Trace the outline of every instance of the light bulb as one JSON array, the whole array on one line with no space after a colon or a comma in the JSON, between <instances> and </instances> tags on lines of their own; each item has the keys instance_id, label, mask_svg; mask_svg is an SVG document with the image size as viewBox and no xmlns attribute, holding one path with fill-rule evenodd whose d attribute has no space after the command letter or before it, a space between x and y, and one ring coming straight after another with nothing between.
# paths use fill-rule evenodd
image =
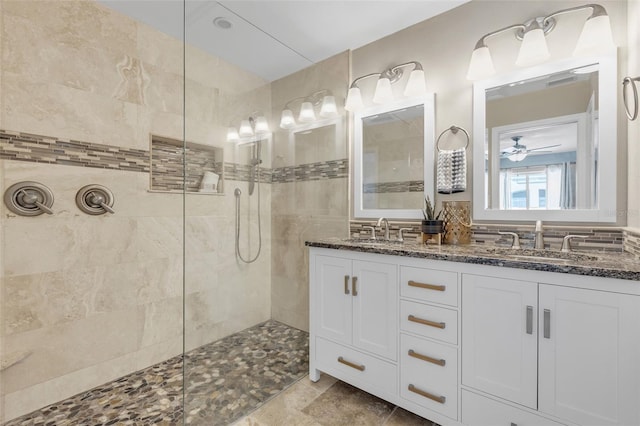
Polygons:
<instances>
[{"instance_id":1,"label":"light bulb","mask_svg":"<svg viewBox=\"0 0 640 426\"><path fill-rule=\"evenodd\" d=\"M321 107L319 115L324 118L333 117L337 115L337 107L334 96L330 95L326 95L328 96L324 96Z\"/></svg>"},{"instance_id":2,"label":"light bulb","mask_svg":"<svg viewBox=\"0 0 640 426\"><path fill-rule=\"evenodd\" d=\"M305 123L313 121L316 119L315 113L312 105L311 102L303 102L301 105L300 113L299 114L298 121L301 122Z\"/></svg>"},{"instance_id":3,"label":"light bulb","mask_svg":"<svg viewBox=\"0 0 640 426\"><path fill-rule=\"evenodd\" d=\"M239 132L239 136L242 137L249 137L254 135L254 133L250 123L249 120L242 120L240 125Z\"/></svg>"},{"instance_id":4,"label":"light bulb","mask_svg":"<svg viewBox=\"0 0 640 426\"><path fill-rule=\"evenodd\" d=\"M362 99L360 89L355 86L349 89L345 103L345 110L353 112L361 109L364 107Z\"/></svg>"},{"instance_id":5,"label":"light bulb","mask_svg":"<svg viewBox=\"0 0 640 426\"><path fill-rule=\"evenodd\" d=\"M534 65L545 61L550 57L544 33L538 22L534 20L525 33L522 42L516 62L516 65L522 67Z\"/></svg>"},{"instance_id":6,"label":"light bulb","mask_svg":"<svg viewBox=\"0 0 640 426\"><path fill-rule=\"evenodd\" d=\"M389 78L383 77L378 79L376 87L372 101L377 104L382 104L387 103L393 101L393 95L391 85Z\"/></svg>"},{"instance_id":7,"label":"light bulb","mask_svg":"<svg viewBox=\"0 0 640 426\"><path fill-rule=\"evenodd\" d=\"M615 47L611 30L610 20L608 15L602 15L589 18L584 25L572 56L584 56L602 53Z\"/></svg>"},{"instance_id":8,"label":"light bulb","mask_svg":"<svg viewBox=\"0 0 640 426\"><path fill-rule=\"evenodd\" d=\"M237 129L234 127L229 127L227 131L227 141L230 142L238 141L239 139L239 135Z\"/></svg>"},{"instance_id":9,"label":"light bulb","mask_svg":"<svg viewBox=\"0 0 640 426\"><path fill-rule=\"evenodd\" d=\"M294 118L293 113L290 109L286 109L282 111L281 118L280 127L284 129L290 129L296 126L296 122Z\"/></svg>"},{"instance_id":10,"label":"light bulb","mask_svg":"<svg viewBox=\"0 0 640 426\"><path fill-rule=\"evenodd\" d=\"M527 156L528 154L525 152L519 152L509 156L508 159L514 162L518 162L524 160Z\"/></svg>"},{"instance_id":11,"label":"light bulb","mask_svg":"<svg viewBox=\"0 0 640 426\"><path fill-rule=\"evenodd\" d=\"M487 46L483 45L475 49L472 54L466 78L472 81L483 79L493 76L496 72L494 67L489 49Z\"/></svg>"},{"instance_id":12,"label":"light bulb","mask_svg":"<svg viewBox=\"0 0 640 426\"><path fill-rule=\"evenodd\" d=\"M256 118L255 125L255 132L258 133L268 133L269 131L269 126L267 121L265 117L264 116L260 116Z\"/></svg>"},{"instance_id":13,"label":"light bulb","mask_svg":"<svg viewBox=\"0 0 640 426\"><path fill-rule=\"evenodd\" d=\"M414 69L410 74L409 79L406 86L404 91L404 95L408 97L416 97L425 95L426 91L426 86L424 72L422 69Z\"/></svg>"}]
</instances>

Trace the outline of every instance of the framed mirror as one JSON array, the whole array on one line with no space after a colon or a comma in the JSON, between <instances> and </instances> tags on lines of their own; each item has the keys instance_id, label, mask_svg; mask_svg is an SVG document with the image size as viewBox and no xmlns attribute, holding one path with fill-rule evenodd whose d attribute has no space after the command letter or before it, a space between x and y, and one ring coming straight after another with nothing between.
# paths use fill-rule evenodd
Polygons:
<instances>
[{"instance_id":1,"label":"framed mirror","mask_svg":"<svg viewBox=\"0 0 640 426\"><path fill-rule=\"evenodd\" d=\"M367 108L354 115L354 217L361 218L422 219L421 209L424 205L424 199L427 195L434 201L434 95L430 94L420 99L407 99L384 105Z\"/></svg>"},{"instance_id":2,"label":"framed mirror","mask_svg":"<svg viewBox=\"0 0 640 426\"><path fill-rule=\"evenodd\" d=\"M616 55L612 54L603 57L574 58L521 70L474 84L474 92L473 219L478 220L503 220L616 223L616 162L617 132Z\"/></svg>"}]
</instances>

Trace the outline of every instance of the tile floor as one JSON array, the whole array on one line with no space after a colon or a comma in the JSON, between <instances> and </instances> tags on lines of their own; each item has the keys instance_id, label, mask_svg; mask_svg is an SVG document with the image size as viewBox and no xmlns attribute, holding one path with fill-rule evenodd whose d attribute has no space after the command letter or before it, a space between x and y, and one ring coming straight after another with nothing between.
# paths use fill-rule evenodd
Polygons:
<instances>
[{"instance_id":1,"label":"tile floor","mask_svg":"<svg viewBox=\"0 0 640 426\"><path fill-rule=\"evenodd\" d=\"M370 426L439 426L434 423L418 416L345 383L323 374L318 382L314 383L306 376L253 412L237 421L232 426Z\"/></svg>"},{"instance_id":2,"label":"tile floor","mask_svg":"<svg viewBox=\"0 0 640 426\"><path fill-rule=\"evenodd\" d=\"M325 374L318 383L308 380L308 334L274 321L268 321L194 350L186 354L184 366L182 357L176 357L113 381L8 422L3 426L151 426L181 426L184 412L185 423L190 426L220 426L233 424L239 426L338 426L343 425L438 426L430 422ZM182 384L183 366L186 376L186 403L183 411Z\"/></svg>"}]
</instances>

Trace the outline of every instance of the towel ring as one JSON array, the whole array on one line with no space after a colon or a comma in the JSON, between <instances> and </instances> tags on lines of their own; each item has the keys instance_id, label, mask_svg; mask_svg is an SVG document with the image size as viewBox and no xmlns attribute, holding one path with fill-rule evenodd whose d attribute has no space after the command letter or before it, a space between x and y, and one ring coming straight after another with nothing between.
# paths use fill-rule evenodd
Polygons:
<instances>
[{"instance_id":1,"label":"towel ring","mask_svg":"<svg viewBox=\"0 0 640 426\"><path fill-rule=\"evenodd\" d=\"M629 120L633 121L638 117L639 109L638 89L635 82L640 82L640 77L630 78L632 77L625 77L622 82L623 88L623 99L626 113ZM627 86L630 85L632 89L633 97L633 112L630 111L629 102L627 95Z\"/></svg>"},{"instance_id":2,"label":"towel ring","mask_svg":"<svg viewBox=\"0 0 640 426\"><path fill-rule=\"evenodd\" d=\"M436 147L439 153L441 150L439 144L440 140L444 134L450 131L451 132L455 135L459 132L457 131L462 131L466 137L466 144L464 148L466 150L468 147L470 140L468 132L463 128L454 125L444 130L438 137L436 143Z\"/></svg>"}]
</instances>

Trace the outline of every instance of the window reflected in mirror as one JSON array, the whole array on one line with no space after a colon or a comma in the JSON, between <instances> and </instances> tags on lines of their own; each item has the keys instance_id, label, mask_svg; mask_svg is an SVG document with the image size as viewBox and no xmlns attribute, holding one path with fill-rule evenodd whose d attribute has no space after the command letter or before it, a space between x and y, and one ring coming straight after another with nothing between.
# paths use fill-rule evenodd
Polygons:
<instances>
[{"instance_id":1,"label":"window reflected in mirror","mask_svg":"<svg viewBox=\"0 0 640 426\"><path fill-rule=\"evenodd\" d=\"M598 207L598 65L585 66L487 89L486 94L485 196L485 208L505 210L555 210L592 209Z\"/></svg>"}]
</instances>

